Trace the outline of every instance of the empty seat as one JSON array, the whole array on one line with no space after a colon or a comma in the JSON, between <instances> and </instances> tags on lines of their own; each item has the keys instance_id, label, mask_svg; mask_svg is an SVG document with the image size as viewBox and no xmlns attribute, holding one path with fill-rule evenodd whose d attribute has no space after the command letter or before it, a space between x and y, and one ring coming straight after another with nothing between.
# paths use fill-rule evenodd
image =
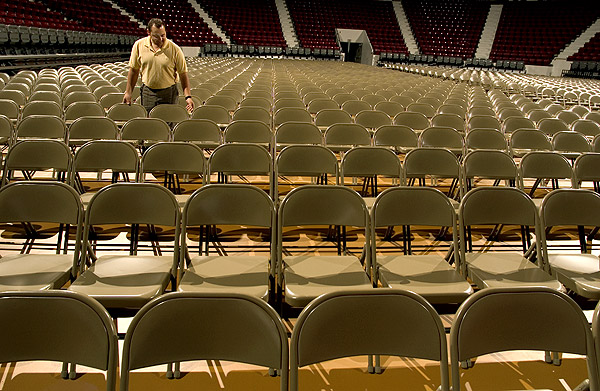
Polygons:
<instances>
[{"instance_id":1,"label":"empty seat","mask_svg":"<svg viewBox=\"0 0 600 391\"><path fill-rule=\"evenodd\" d=\"M300 315L292 333L290 348L290 391L302 389L298 377L299 368L305 366L337 358L370 354L421 358L440 362L440 390L448 391L448 372L446 340L441 320L431 305L419 295L409 291L392 289L375 289L370 291L362 290L347 290L331 293L321 296L309 304Z\"/></svg>"},{"instance_id":2,"label":"empty seat","mask_svg":"<svg viewBox=\"0 0 600 391\"><path fill-rule=\"evenodd\" d=\"M132 370L165 363L192 360L209 359L233 361L252 364L276 369L281 373L280 384L281 391L287 390L288 376L288 347L286 330L281 319L271 307L261 300L246 295L223 293L178 292L161 296L142 308L133 319L125 338L121 368L120 390L128 391ZM173 332L180 329L177 334L183 338L173 338Z\"/></svg>"},{"instance_id":3,"label":"empty seat","mask_svg":"<svg viewBox=\"0 0 600 391\"><path fill-rule=\"evenodd\" d=\"M185 259L185 267L179 286L179 291L235 293L242 293L265 300L269 298L269 292L274 292L276 260L274 256L275 236L275 211L273 202L265 192L258 188L247 184L211 184L196 190L186 203L183 211L182 238L186 238L188 228L200 227L201 234L198 245L200 255L193 256L187 239L182 240L182 248ZM267 229L267 242L270 246L266 254L236 255L220 256L216 250L212 256L209 252L209 242L217 240L216 228L222 225L243 226L246 232L254 228Z\"/></svg>"},{"instance_id":4,"label":"empty seat","mask_svg":"<svg viewBox=\"0 0 600 391\"><path fill-rule=\"evenodd\" d=\"M162 294L169 283L174 283L178 266L180 210L175 198L169 190L156 184L144 183L116 183L103 188L91 199L87 208L84 235L85 246L91 251L94 247L89 243L90 233L94 227L105 224L130 224L130 247L129 255L106 255L98 257L91 253L90 264L82 262L80 275L73 283L69 289L95 298L109 310L122 311L138 310L153 298ZM158 243L152 246L155 251L150 254L138 254L138 245L140 238L140 231L144 232L147 240L158 241L158 233L153 227L158 226L172 227L169 240L173 248L173 255L157 255Z\"/></svg>"},{"instance_id":5,"label":"empty seat","mask_svg":"<svg viewBox=\"0 0 600 391\"><path fill-rule=\"evenodd\" d=\"M472 230L468 227L487 225L506 225L532 227L539 229L539 216L535 205L529 196L520 190L512 187L480 187L472 190L465 195L461 202L459 211L460 233L461 269L465 275L482 288L497 287L534 287L545 286L559 291L561 284L542 269L541 243L539 235L535 235L535 256L538 264L533 263L527 256L529 248L529 238L527 229L520 229L523 242L523 253L513 252L494 252L487 242L484 252L474 252L472 242ZM500 234L494 231L488 235L488 239L497 240Z\"/></svg>"},{"instance_id":6,"label":"empty seat","mask_svg":"<svg viewBox=\"0 0 600 391\"><path fill-rule=\"evenodd\" d=\"M53 290L37 292L5 292L0 295L0 314L11 321L3 322L0 331L9 337L3 340L4 348L0 357L1 362L14 362L34 360L43 360L79 364L106 371L106 391L116 391L118 356L118 339L115 327L107 312L97 301L85 296L66 291Z\"/></svg>"},{"instance_id":7,"label":"empty seat","mask_svg":"<svg viewBox=\"0 0 600 391\"><path fill-rule=\"evenodd\" d=\"M83 209L78 194L69 186L59 182L43 181L28 181L8 184L0 188L0 221L4 224L14 224L25 227L24 238L33 245L40 235L34 224L44 223L56 225L57 242L51 252L42 252L30 253L26 251L17 254L5 252L0 260L1 291L29 291L61 288L76 277L81 251L80 241L83 216ZM75 234L74 249L71 253L67 252L70 231Z\"/></svg>"},{"instance_id":8,"label":"empty seat","mask_svg":"<svg viewBox=\"0 0 600 391\"><path fill-rule=\"evenodd\" d=\"M450 331L450 341L452 376L452 389L457 391L461 389L460 363L491 353L513 350L536 350L573 353L587 356L587 365L590 382L590 389L596 388L598 380L596 359L590 327L579 306L570 298L562 293L546 287L486 288L474 294L465 301L459 309Z\"/></svg>"},{"instance_id":9,"label":"empty seat","mask_svg":"<svg viewBox=\"0 0 600 391\"><path fill-rule=\"evenodd\" d=\"M354 226L364 230L365 245L363 253L366 270L370 269L368 245L369 235L368 211L360 195L347 187L333 186L305 185L292 190L281 203L278 216L278 239L277 248L279 263L279 277L280 289L285 289L285 302L294 307L302 307L321 294L344 289L371 287L371 282L360 260L353 255L345 255L345 250L337 255L284 255L283 228L300 225L304 226L325 225Z\"/></svg>"},{"instance_id":10,"label":"empty seat","mask_svg":"<svg viewBox=\"0 0 600 391\"><path fill-rule=\"evenodd\" d=\"M594 299L600 297L600 268L596 256L588 253L585 234L585 225L592 231L600 225L600 195L594 191L583 189L558 189L545 196L540 213L541 217L543 253L544 259L548 269L558 280L570 290L583 297ZM551 234L550 228L559 227L578 227L580 254L565 251L551 248L549 241ZM564 238L561 238L561 245L564 245Z\"/></svg>"},{"instance_id":11,"label":"empty seat","mask_svg":"<svg viewBox=\"0 0 600 391\"><path fill-rule=\"evenodd\" d=\"M372 235L374 280L379 281L385 287L406 289L419 294L432 303L460 303L470 295L473 291L470 285L442 256L430 253L430 247L425 248L425 254L413 254L411 242L411 226L447 227L452 229L452 239L450 246L453 252L453 262L458 265L458 232L454 207L448 198L437 189L421 187L400 187L386 190L378 196L372 211L372 220L373 228ZM388 226L402 226L403 246L403 254L390 254L387 248L384 253L377 254L377 239L374 229ZM382 241L380 246L386 243Z\"/></svg>"}]
</instances>

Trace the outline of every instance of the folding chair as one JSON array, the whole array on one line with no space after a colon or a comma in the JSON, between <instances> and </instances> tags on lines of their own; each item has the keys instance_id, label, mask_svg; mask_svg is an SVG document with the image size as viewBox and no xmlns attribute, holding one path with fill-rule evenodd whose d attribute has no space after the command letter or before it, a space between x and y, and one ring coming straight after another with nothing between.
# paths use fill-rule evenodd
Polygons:
<instances>
[{"instance_id":1,"label":"folding chair","mask_svg":"<svg viewBox=\"0 0 600 391\"><path fill-rule=\"evenodd\" d=\"M383 287L406 289L419 294L431 303L438 304L454 304L463 302L473 291L470 284L452 267L444 257L430 252L428 247L423 254L414 254L411 236L411 226L428 226L428 231L431 227L448 228L452 229L452 240L449 247L449 253L453 254L449 262L458 265L458 229L455 208L447 197L437 189L422 187L399 187L385 190L378 196L371 212L372 240L371 238L374 282L381 282ZM376 228L402 226L403 254L390 254L388 249L384 254L377 254ZM388 229L387 237L391 237ZM386 242L380 242L382 246Z\"/></svg>"},{"instance_id":2,"label":"folding chair","mask_svg":"<svg viewBox=\"0 0 600 391\"><path fill-rule=\"evenodd\" d=\"M164 363L190 360L209 359L233 361L263 366L276 369L281 373L280 386L282 391L287 390L288 380L288 355L287 334L281 319L273 309L262 300L246 295L223 293L176 292L161 296L150 302L137 313L128 330L123 347L123 357L121 368L120 391L129 391L130 371ZM173 333L177 333L182 338L173 338ZM176 370L175 377L179 376Z\"/></svg>"},{"instance_id":3,"label":"folding chair","mask_svg":"<svg viewBox=\"0 0 600 391\"><path fill-rule=\"evenodd\" d=\"M321 294L344 289L372 287L368 274L370 267L369 233L368 212L366 206L360 195L350 188L338 186L305 185L292 190L280 204L278 216L277 256L280 263L278 267L278 277L279 289L285 289L285 303L293 307L302 307ZM294 226L316 226L333 225L342 227L351 226L364 228L364 244L360 258L349 254L344 241L339 241L337 255L283 255L283 228ZM365 267L360 263L364 261Z\"/></svg>"},{"instance_id":4,"label":"folding chair","mask_svg":"<svg viewBox=\"0 0 600 391\"><path fill-rule=\"evenodd\" d=\"M70 286L69 290L88 295L96 299L115 316L135 312L153 298L162 294L170 283L174 289L179 256L180 226L180 210L174 195L167 189L157 184L143 183L115 183L103 188L92 197L87 208L83 238L84 251L87 255L81 264L80 275ZM130 224L130 238L129 255L105 255L97 257L96 253L99 249L97 244L98 234L94 227L107 224ZM140 237L152 242L152 255L138 254ZM162 255L163 250L158 243L162 240L168 241L172 247L173 255ZM174 228L174 233L163 233L156 226L165 226ZM141 229L145 225L148 229Z\"/></svg>"},{"instance_id":5,"label":"folding chair","mask_svg":"<svg viewBox=\"0 0 600 391\"><path fill-rule=\"evenodd\" d=\"M275 255L275 211L273 202L265 192L258 188L247 184L211 184L196 190L187 201L183 210L181 271L184 275L180 280L179 291L238 293L245 294L265 300L272 299L268 294L275 291L276 260ZM227 254L223 255L209 253L210 242L216 242L220 239L215 230L224 225L243 226L244 232L256 227L268 230L268 248L262 254L242 255ZM200 233L197 256L192 255L185 236L193 227L200 227Z\"/></svg>"},{"instance_id":6,"label":"folding chair","mask_svg":"<svg viewBox=\"0 0 600 391\"><path fill-rule=\"evenodd\" d=\"M70 183L69 173L71 168L73 157L67 145L62 141L51 139L29 139L18 141L9 149L4 161L4 166L2 174L2 184L3 186L14 179L14 171L22 171L24 180L33 179L36 171L55 170L52 175L52 179Z\"/></svg>"},{"instance_id":7,"label":"folding chair","mask_svg":"<svg viewBox=\"0 0 600 391\"><path fill-rule=\"evenodd\" d=\"M59 361L79 364L106 371L106 391L116 391L118 356L118 339L114 324L104 308L96 301L86 296L62 290L33 292L4 292L0 294L0 313L3 318L11 320L1 323L0 330L6 337L3 341L4 348L0 357L1 362L13 362L34 360ZM62 374L63 378L67 378L66 369Z\"/></svg>"},{"instance_id":8,"label":"folding chair","mask_svg":"<svg viewBox=\"0 0 600 391\"><path fill-rule=\"evenodd\" d=\"M389 355L420 358L430 360L439 361L441 390L447 391L449 387L446 339L444 329L439 316L430 304L420 296L412 292L393 289L375 289L371 290L346 290L325 294L312 301L301 313L293 329L290 347L290 391L300 390L298 373L300 367L338 358L362 355Z\"/></svg>"},{"instance_id":9,"label":"folding chair","mask_svg":"<svg viewBox=\"0 0 600 391\"><path fill-rule=\"evenodd\" d=\"M597 390L598 379L596 355L591 331L586 318L577 304L566 295L553 289L539 286L532 287L492 288L484 289L472 295L459 308L450 331L450 342L452 377L452 390L457 391L461 390L460 362L467 362L469 367L472 358L492 353L513 350L540 350L572 353L586 355L591 390Z\"/></svg>"},{"instance_id":10,"label":"folding chair","mask_svg":"<svg viewBox=\"0 0 600 391\"><path fill-rule=\"evenodd\" d=\"M26 291L52 289L59 289L76 277L81 250L80 245L81 230L83 218L83 209L78 194L69 186L63 183L46 181L13 182L0 188L0 222L23 226L25 240L20 254L4 253L0 261L0 273L2 280L0 287L1 291ZM50 247L55 253L30 253L35 241L56 235L54 228L37 226L41 223L46 224L58 224L56 246ZM68 254L69 237L72 227L76 229L73 253Z\"/></svg>"},{"instance_id":11,"label":"folding chair","mask_svg":"<svg viewBox=\"0 0 600 391\"><path fill-rule=\"evenodd\" d=\"M541 252L539 217L537 209L531 198L519 189L511 187L479 187L470 191L463 197L459 211L459 219L461 262L460 269L463 275L469 278L480 288L501 287L538 287L543 286L557 290L561 289L560 283L543 270L543 260ZM505 252L493 251L492 243L498 240L501 228L506 225L520 226L523 252L511 251ZM472 241L472 226L482 226L491 225L495 227L489 234L483 248L487 252L474 252ZM528 227L535 227L535 238L534 247L531 246ZM531 261L532 257L536 260L537 264Z\"/></svg>"},{"instance_id":12,"label":"folding chair","mask_svg":"<svg viewBox=\"0 0 600 391\"><path fill-rule=\"evenodd\" d=\"M600 194L590 190L582 189L557 189L545 196L540 211L542 231L541 230L544 259L548 269L568 290L586 298L595 299L600 298L600 270L597 256L591 254L591 245L592 239L600 226ZM558 227L577 227L580 253L578 254L558 249L551 249L548 242L551 228ZM585 226L591 227L591 231L586 238Z\"/></svg>"}]
</instances>

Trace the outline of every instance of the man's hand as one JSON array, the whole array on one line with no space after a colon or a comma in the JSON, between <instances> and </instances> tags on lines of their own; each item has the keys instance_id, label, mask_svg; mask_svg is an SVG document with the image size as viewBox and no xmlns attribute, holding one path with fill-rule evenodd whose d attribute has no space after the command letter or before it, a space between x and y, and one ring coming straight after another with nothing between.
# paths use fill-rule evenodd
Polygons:
<instances>
[{"instance_id":1,"label":"man's hand","mask_svg":"<svg viewBox=\"0 0 600 391\"><path fill-rule=\"evenodd\" d=\"M189 113L192 113L194 109L194 102L192 98L191 97L187 99L186 100L186 104L187 102L186 108Z\"/></svg>"},{"instance_id":2,"label":"man's hand","mask_svg":"<svg viewBox=\"0 0 600 391\"><path fill-rule=\"evenodd\" d=\"M131 101L132 95L130 92L125 92L124 96L123 97L123 103L127 103L125 104L131 105Z\"/></svg>"}]
</instances>

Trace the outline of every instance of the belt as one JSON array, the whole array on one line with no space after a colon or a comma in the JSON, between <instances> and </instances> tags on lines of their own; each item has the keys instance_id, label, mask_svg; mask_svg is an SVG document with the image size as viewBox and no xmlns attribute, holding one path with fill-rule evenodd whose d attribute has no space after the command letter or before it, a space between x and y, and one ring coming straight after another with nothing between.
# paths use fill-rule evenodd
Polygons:
<instances>
[{"instance_id":1,"label":"belt","mask_svg":"<svg viewBox=\"0 0 600 391\"><path fill-rule=\"evenodd\" d=\"M171 89L175 86L175 84L171 86L166 88L158 89L152 88L144 84L141 86L147 88L153 92L158 92L165 91Z\"/></svg>"}]
</instances>

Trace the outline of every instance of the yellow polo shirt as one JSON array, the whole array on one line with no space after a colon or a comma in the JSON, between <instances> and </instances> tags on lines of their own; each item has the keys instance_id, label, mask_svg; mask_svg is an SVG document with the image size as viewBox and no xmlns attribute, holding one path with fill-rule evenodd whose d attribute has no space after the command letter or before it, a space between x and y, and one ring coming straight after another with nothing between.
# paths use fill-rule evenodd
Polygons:
<instances>
[{"instance_id":1,"label":"yellow polo shirt","mask_svg":"<svg viewBox=\"0 0 600 391\"><path fill-rule=\"evenodd\" d=\"M152 47L149 35L148 36L136 41L133 46L129 63L129 67L135 69L140 70L143 84L154 89L160 89L169 87L177 82L177 75L188 72L184 55L180 47L167 38L166 43L156 52Z\"/></svg>"}]
</instances>

